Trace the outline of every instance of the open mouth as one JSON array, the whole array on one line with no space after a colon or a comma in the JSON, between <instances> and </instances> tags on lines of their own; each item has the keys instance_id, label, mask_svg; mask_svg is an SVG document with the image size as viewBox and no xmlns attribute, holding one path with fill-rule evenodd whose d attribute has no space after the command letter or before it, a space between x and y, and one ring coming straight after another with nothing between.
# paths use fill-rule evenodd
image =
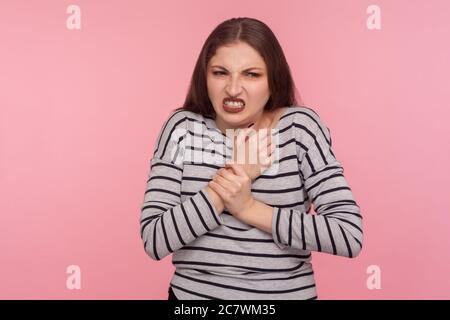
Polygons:
<instances>
[{"instance_id":1,"label":"open mouth","mask_svg":"<svg viewBox=\"0 0 450 320\"><path fill-rule=\"evenodd\" d=\"M245 107L245 102L241 99L235 99L225 98L223 101L223 109L227 112L234 113L241 112Z\"/></svg>"}]
</instances>

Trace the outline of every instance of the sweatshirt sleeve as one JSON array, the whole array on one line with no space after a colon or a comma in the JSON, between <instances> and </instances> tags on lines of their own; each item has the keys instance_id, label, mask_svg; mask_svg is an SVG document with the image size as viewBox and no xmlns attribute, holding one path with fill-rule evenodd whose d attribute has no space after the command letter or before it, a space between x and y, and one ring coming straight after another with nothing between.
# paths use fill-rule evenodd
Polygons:
<instances>
[{"instance_id":1,"label":"sweatshirt sleeve","mask_svg":"<svg viewBox=\"0 0 450 320\"><path fill-rule=\"evenodd\" d=\"M299 130L303 139L299 138L300 142L299 168L307 195L313 204L316 214L311 214L292 209L273 207L272 234L275 242L281 250L290 247L303 250L323 252L353 258L361 252L363 240L362 219L359 207L343 174L344 169L333 153L330 130L321 121L317 113L312 113L314 120L309 130L306 126Z\"/></svg>"},{"instance_id":2,"label":"sweatshirt sleeve","mask_svg":"<svg viewBox=\"0 0 450 320\"><path fill-rule=\"evenodd\" d=\"M187 119L183 111L178 111L171 114L164 124L157 138L150 163L150 170L140 216L140 232L146 253L154 260L159 260L191 242L200 236L222 224L222 220L206 191L206 187L181 203L181 186L183 170L183 141L187 131L186 127Z\"/></svg>"}]
</instances>

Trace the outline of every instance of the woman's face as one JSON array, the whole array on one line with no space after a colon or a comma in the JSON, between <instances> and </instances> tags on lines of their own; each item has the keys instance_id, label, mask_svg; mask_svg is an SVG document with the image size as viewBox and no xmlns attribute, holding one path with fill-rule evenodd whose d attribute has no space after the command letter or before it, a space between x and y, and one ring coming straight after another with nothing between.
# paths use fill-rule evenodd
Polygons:
<instances>
[{"instance_id":1,"label":"woman's face","mask_svg":"<svg viewBox=\"0 0 450 320\"><path fill-rule=\"evenodd\" d=\"M264 107L270 97L267 72L265 62L258 52L245 42L238 43L220 47L216 51L216 53L210 60L207 67L207 86L209 98L216 113L216 123L219 129L224 132L228 128L233 129L246 127L250 124L257 121L263 115ZM244 105L243 108L228 106L224 106L224 99L229 97L243 100Z\"/></svg>"}]
</instances>

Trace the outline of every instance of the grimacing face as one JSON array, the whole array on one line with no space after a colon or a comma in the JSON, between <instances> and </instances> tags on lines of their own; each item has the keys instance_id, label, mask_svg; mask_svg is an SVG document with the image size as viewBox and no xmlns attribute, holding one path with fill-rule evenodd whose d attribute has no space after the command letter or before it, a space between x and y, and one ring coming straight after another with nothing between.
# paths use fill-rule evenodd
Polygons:
<instances>
[{"instance_id":1,"label":"grimacing face","mask_svg":"<svg viewBox=\"0 0 450 320\"><path fill-rule=\"evenodd\" d=\"M207 86L209 98L216 113L216 123L219 129L225 133L226 129L231 129L244 128L253 122L257 121L262 117L265 105L270 98L270 94L266 64L258 52L245 42L241 42L219 47L216 51L216 53L210 60L207 67ZM236 113L231 113L226 111L223 106L223 100L227 97L238 98L244 100L245 106L243 111Z\"/></svg>"}]
</instances>

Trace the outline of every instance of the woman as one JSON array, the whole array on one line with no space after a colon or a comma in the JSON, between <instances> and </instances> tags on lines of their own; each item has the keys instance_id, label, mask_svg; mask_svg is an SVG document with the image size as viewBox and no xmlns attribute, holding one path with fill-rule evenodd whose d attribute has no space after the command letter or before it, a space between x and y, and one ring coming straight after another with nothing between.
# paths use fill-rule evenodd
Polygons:
<instances>
[{"instance_id":1,"label":"woman","mask_svg":"<svg viewBox=\"0 0 450 320\"><path fill-rule=\"evenodd\" d=\"M188 94L183 107L174 110L164 124L156 141L140 220L141 234L145 250L152 259L159 260L173 253L172 262L176 269L169 286L169 299L317 299L317 294L311 261L311 251L318 251L346 257L356 257L361 250L363 241L362 216L343 174L344 170L332 151L330 131L312 109L298 105L294 96L295 88L284 54L274 34L263 22L249 18L234 18L221 23L206 40L196 64ZM315 215L309 212L314 203Z\"/></svg>"}]
</instances>

